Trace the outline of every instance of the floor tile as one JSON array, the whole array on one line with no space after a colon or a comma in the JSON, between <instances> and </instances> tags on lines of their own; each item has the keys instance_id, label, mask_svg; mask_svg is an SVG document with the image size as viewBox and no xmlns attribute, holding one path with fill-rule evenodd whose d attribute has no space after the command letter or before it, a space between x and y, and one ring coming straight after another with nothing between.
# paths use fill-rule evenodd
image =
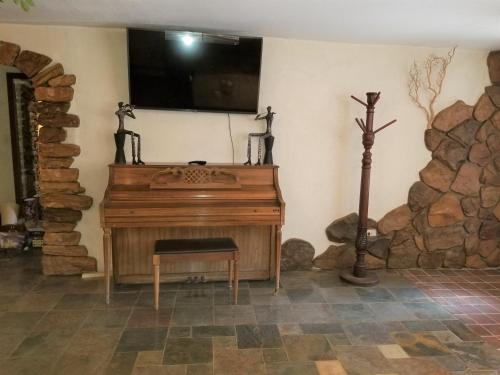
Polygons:
<instances>
[{"instance_id":1,"label":"floor tile","mask_svg":"<svg viewBox=\"0 0 500 375\"><path fill-rule=\"evenodd\" d=\"M238 349L263 348L278 348L283 345L277 325L238 325L236 328Z\"/></svg>"},{"instance_id":2,"label":"floor tile","mask_svg":"<svg viewBox=\"0 0 500 375\"><path fill-rule=\"evenodd\" d=\"M266 348L262 350L263 354L263 358L265 363L286 362L288 361L288 357L286 351L282 348Z\"/></svg>"},{"instance_id":3,"label":"floor tile","mask_svg":"<svg viewBox=\"0 0 500 375\"><path fill-rule=\"evenodd\" d=\"M340 323L310 323L308 324L300 324L301 331L305 334L324 334L345 333Z\"/></svg>"},{"instance_id":4,"label":"floor tile","mask_svg":"<svg viewBox=\"0 0 500 375\"><path fill-rule=\"evenodd\" d=\"M399 301L406 302L420 302L429 301L429 299L424 292L417 288L405 287L407 288L388 288L389 292Z\"/></svg>"},{"instance_id":5,"label":"floor tile","mask_svg":"<svg viewBox=\"0 0 500 375\"><path fill-rule=\"evenodd\" d=\"M437 356L450 354L450 351L447 347L440 343L438 339L430 333L420 332L399 332L391 334L396 342L412 357L425 356Z\"/></svg>"},{"instance_id":6,"label":"floor tile","mask_svg":"<svg viewBox=\"0 0 500 375\"><path fill-rule=\"evenodd\" d=\"M335 318L331 311L330 307L326 304L319 304L292 304L291 309L297 323L305 324L312 323L327 323L334 322Z\"/></svg>"},{"instance_id":7,"label":"floor tile","mask_svg":"<svg viewBox=\"0 0 500 375\"><path fill-rule=\"evenodd\" d=\"M336 358L326 338L321 335L308 335L296 336L290 335L288 336L283 336L283 341L289 360L292 362L319 361L324 360L332 360Z\"/></svg>"},{"instance_id":8,"label":"floor tile","mask_svg":"<svg viewBox=\"0 0 500 375\"><path fill-rule=\"evenodd\" d=\"M104 354L77 354L66 352L59 359L54 366L54 375L65 375L69 374L74 375L92 375L104 371L112 355Z\"/></svg>"},{"instance_id":9,"label":"floor tile","mask_svg":"<svg viewBox=\"0 0 500 375\"><path fill-rule=\"evenodd\" d=\"M214 304L214 295L212 290L207 290L201 289L203 290L197 290L181 291L177 292L176 299L176 306L187 305L205 305L210 306Z\"/></svg>"},{"instance_id":10,"label":"floor tile","mask_svg":"<svg viewBox=\"0 0 500 375\"><path fill-rule=\"evenodd\" d=\"M97 301L103 298L103 296L96 294L85 294L79 293L77 294L71 293L63 295L63 296L55 306L55 310L74 310L91 309L96 305Z\"/></svg>"},{"instance_id":11,"label":"floor tile","mask_svg":"<svg viewBox=\"0 0 500 375\"><path fill-rule=\"evenodd\" d=\"M164 352L163 363L167 365L188 364L205 363L212 362L212 342L211 338L169 338L167 341Z\"/></svg>"},{"instance_id":12,"label":"floor tile","mask_svg":"<svg viewBox=\"0 0 500 375\"><path fill-rule=\"evenodd\" d=\"M129 291L125 293L111 293L110 298L110 303L107 305L104 296L101 296L93 307L95 309L120 309L131 308L135 306L139 297L140 292L136 291Z\"/></svg>"},{"instance_id":13,"label":"floor tile","mask_svg":"<svg viewBox=\"0 0 500 375\"><path fill-rule=\"evenodd\" d=\"M192 334L193 338L200 337L205 337L226 336L235 336L235 326L196 326L192 328Z\"/></svg>"},{"instance_id":14,"label":"floor tile","mask_svg":"<svg viewBox=\"0 0 500 375\"><path fill-rule=\"evenodd\" d=\"M0 334L19 334L26 333L32 329L40 319L44 316L44 312L6 312L0 314Z\"/></svg>"},{"instance_id":15,"label":"floor tile","mask_svg":"<svg viewBox=\"0 0 500 375\"><path fill-rule=\"evenodd\" d=\"M211 364L197 364L187 365L186 371L186 375L212 375L214 371L213 368L213 363L209 363Z\"/></svg>"},{"instance_id":16,"label":"floor tile","mask_svg":"<svg viewBox=\"0 0 500 375\"><path fill-rule=\"evenodd\" d=\"M368 303L369 308L373 311L375 315L375 319L378 321L399 321L416 319L415 314L406 308L402 303L396 302L379 302L375 303Z\"/></svg>"},{"instance_id":17,"label":"floor tile","mask_svg":"<svg viewBox=\"0 0 500 375\"><path fill-rule=\"evenodd\" d=\"M2 375L33 375L50 374L54 367L55 357L32 357L28 358L18 357L16 358L11 358L0 361L0 367Z\"/></svg>"},{"instance_id":18,"label":"floor tile","mask_svg":"<svg viewBox=\"0 0 500 375\"><path fill-rule=\"evenodd\" d=\"M452 315L443 308L435 303L431 302L409 302L403 304L418 317L416 318L423 319L431 320L440 319L452 319Z\"/></svg>"},{"instance_id":19,"label":"floor tile","mask_svg":"<svg viewBox=\"0 0 500 375\"><path fill-rule=\"evenodd\" d=\"M393 372L390 363L376 347L368 346L338 346L333 348L336 355L348 374L364 375L373 374L385 374ZM402 375L407 375L406 373L402 373Z\"/></svg>"},{"instance_id":20,"label":"floor tile","mask_svg":"<svg viewBox=\"0 0 500 375\"><path fill-rule=\"evenodd\" d=\"M470 369L477 370L483 370L500 369L500 356L498 351L483 343L464 342L462 343L449 343L447 346L453 354L457 356L467 364Z\"/></svg>"},{"instance_id":21,"label":"floor tile","mask_svg":"<svg viewBox=\"0 0 500 375\"><path fill-rule=\"evenodd\" d=\"M87 355L94 354L111 354L113 353L120 338L122 332L122 328L84 328L77 331L70 341L66 348L66 351L75 354Z\"/></svg>"},{"instance_id":22,"label":"floor tile","mask_svg":"<svg viewBox=\"0 0 500 375\"><path fill-rule=\"evenodd\" d=\"M455 320L445 320L441 322L446 326L446 327L463 341L482 341L480 337L473 332L468 329L461 321Z\"/></svg>"},{"instance_id":23,"label":"floor tile","mask_svg":"<svg viewBox=\"0 0 500 375\"><path fill-rule=\"evenodd\" d=\"M318 289L286 289L286 293L291 303L327 303Z\"/></svg>"},{"instance_id":24,"label":"floor tile","mask_svg":"<svg viewBox=\"0 0 500 375\"><path fill-rule=\"evenodd\" d=\"M441 321L437 320L413 320L411 321L403 321L402 324L410 331L433 331L446 330L447 328Z\"/></svg>"},{"instance_id":25,"label":"floor tile","mask_svg":"<svg viewBox=\"0 0 500 375\"><path fill-rule=\"evenodd\" d=\"M175 327L169 327L168 332L168 336L169 338L178 337L190 337L191 335L191 327L173 326Z\"/></svg>"},{"instance_id":26,"label":"floor tile","mask_svg":"<svg viewBox=\"0 0 500 375\"><path fill-rule=\"evenodd\" d=\"M267 305L257 305L259 306L254 306L257 322L263 324L293 323L298 323L298 320L296 316L290 306L276 305L271 306Z\"/></svg>"},{"instance_id":27,"label":"floor tile","mask_svg":"<svg viewBox=\"0 0 500 375\"><path fill-rule=\"evenodd\" d=\"M133 327L138 328L143 327L168 327L172 314L172 309L160 309L157 311L153 309L145 308L134 308L131 313L127 323L127 327Z\"/></svg>"},{"instance_id":28,"label":"floor tile","mask_svg":"<svg viewBox=\"0 0 500 375\"><path fill-rule=\"evenodd\" d=\"M83 324L84 327L90 327L113 328L121 328L125 326L132 310L128 309L116 309L114 310L95 310L91 311L85 320Z\"/></svg>"},{"instance_id":29,"label":"floor tile","mask_svg":"<svg viewBox=\"0 0 500 375\"><path fill-rule=\"evenodd\" d=\"M186 375L187 367L186 365L163 365L159 366L155 365L156 366L140 367L135 367L132 372L132 375Z\"/></svg>"},{"instance_id":30,"label":"floor tile","mask_svg":"<svg viewBox=\"0 0 500 375\"><path fill-rule=\"evenodd\" d=\"M367 304L333 304L329 306L333 312L335 319L336 319L342 322L360 322L373 321L375 318L375 313L371 310Z\"/></svg>"},{"instance_id":31,"label":"floor tile","mask_svg":"<svg viewBox=\"0 0 500 375\"><path fill-rule=\"evenodd\" d=\"M216 289L214 293L214 305L234 305L234 295L232 290ZM239 289L238 294L238 300L237 305L250 305L251 303L250 297L250 293L248 289Z\"/></svg>"},{"instance_id":32,"label":"floor tile","mask_svg":"<svg viewBox=\"0 0 500 375\"><path fill-rule=\"evenodd\" d=\"M372 287L370 288L356 288L356 291L360 297L363 302L386 302L395 301L395 299L391 293L387 289L379 287Z\"/></svg>"},{"instance_id":33,"label":"floor tile","mask_svg":"<svg viewBox=\"0 0 500 375\"><path fill-rule=\"evenodd\" d=\"M62 294L46 293L29 293L19 298L9 306L8 310L14 312L41 311L49 311L53 309L62 297Z\"/></svg>"},{"instance_id":34,"label":"floor tile","mask_svg":"<svg viewBox=\"0 0 500 375\"><path fill-rule=\"evenodd\" d=\"M255 324L257 323L255 311L253 306L247 305L216 305L214 308L214 325L227 325L250 324Z\"/></svg>"},{"instance_id":35,"label":"floor tile","mask_svg":"<svg viewBox=\"0 0 500 375\"><path fill-rule=\"evenodd\" d=\"M354 345L368 345L389 344L394 343L394 339L390 335L388 330L382 325L378 323L360 322L362 323L354 323L343 325L344 330L350 341Z\"/></svg>"},{"instance_id":36,"label":"floor tile","mask_svg":"<svg viewBox=\"0 0 500 375\"><path fill-rule=\"evenodd\" d=\"M340 287L333 287L331 288L323 288L319 289L319 291L323 297L328 303L341 304L346 304L361 303L361 299L359 295L354 288Z\"/></svg>"},{"instance_id":37,"label":"floor tile","mask_svg":"<svg viewBox=\"0 0 500 375\"><path fill-rule=\"evenodd\" d=\"M137 354L136 352L127 352L125 353L115 353L110 360L106 366L103 373L105 375L130 375L133 369L136 360Z\"/></svg>"},{"instance_id":38,"label":"floor tile","mask_svg":"<svg viewBox=\"0 0 500 375\"><path fill-rule=\"evenodd\" d=\"M315 362L316 368L319 374L320 375L347 375L344 368L339 360L333 360L331 361L319 361Z\"/></svg>"},{"instance_id":39,"label":"floor tile","mask_svg":"<svg viewBox=\"0 0 500 375\"><path fill-rule=\"evenodd\" d=\"M174 309L172 318L170 323L175 326L189 326L210 325L214 325L214 311L212 307L188 306L184 306L180 307L176 306Z\"/></svg>"},{"instance_id":40,"label":"floor tile","mask_svg":"<svg viewBox=\"0 0 500 375\"><path fill-rule=\"evenodd\" d=\"M420 357L422 358L417 358L395 359L390 361L392 367L396 373L403 375L450 375L446 368L437 362L430 358Z\"/></svg>"},{"instance_id":41,"label":"floor tile","mask_svg":"<svg viewBox=\"0 0 500 375\"><path fill-rule=\"evenodd\" d=\"M166 291L160 292L159 299L159 304L160 308L166 308L173 307L175 303L176 292L172 291ZM138 297L137 301L135 305L136 307L147 308L153 308L154 296L153 292L142 291Z\"/></svg>"},{"instance_id":42,"label":"floor tile","mask_svg":"<svg viewBox=\"0 0 500 375\"><path fill-rule=\"evenodd\" d=\"M345 333L335 333L331 334L326 334L325 336L329 342L331 346L342 345L351 345L351 342L348 337Z\"/></svg>"},{"instance_id":43,"label":"floor tile","mask_svg":"<svg viewBox=\"0 0 500 375\"><path fill-rule=\"evenodd\" d=\"M9 357L12 352L21 344L25 337L25 333L17 334L5 334L1 333L0 336L0 359L4 358Z\"/></svg>"},{"instance_id":44,"label":"floor tile","mask_svg":"<svg viewBox=\"0 0 500 375\"><path fill-rule=\"evenodd\" d=\"M153 350L159 350L163 349L164 343L166 338L167 330L166 328L127 328L123 333L118 344L116 351L119 352L135 352Z\"/></svg>"},{"instance_id":45,"label":"floor tile","mask_svg":"<svg viewBox=\"0 0 500 375\"><path fill-rule=\"evenodd\" d=\"M142 351L137 353L135 364L136 367L145 367L150 366L161 365L163 360L163 351Z\"/></svg>"},{"instance_id":46,"label":"floor tile","mask_svg":"<svg viewBox=\"0 0 500 375\"><path fill-rule=\"evenodd\" d=\"M406 353L400 345L394 344L388 344L386 345L379 345L377 346L380 351L384 356L384 357L388 359L392 359L409 358L408 354Z\"/></svg>"},{"instance_id":47,"label":"floor tile","mask_svg":"<svg viewBox=\"0 0 500 375\"><path fill-rule=\"evenodd\" d=\"M452 332L448 330L444 330L440 331L430 331L431 334L437 338L440 342L444 344L449 343L453 343L462 342L462 340Z\"/></svg>"},{"instance_id":48,"label":"floor tile","mask_svg":"<svg viewBox=\"0 0 500 375\"><path fill-rule=\"evenodd\" d=\"M277 324L280 334L281 335L299 335L303 333L301 328L299 324Z\"/></svg>"},{"instance_id":49,"label":"floor tile","mask_svg":"<svg viewBox=\"0 0 500 375\"><path fill-rule=\"evenodd\" d=\"M263 359L262 350L258 349L249 349L243 350L227 349L214 352L214 375L266 375L266 371Z\"/></svg>"},{"instance_id":50,"label":"floor tile","mask_svg":"<svg viewBox=\"0 0 500 375\"><path fill-rule=\"evenodd\" d=\"M320 375L314 363L310 362L300 363L282 362L280 363L272 363L266 364L267 372L268 375Z\"/></svg>"}]
</instances>

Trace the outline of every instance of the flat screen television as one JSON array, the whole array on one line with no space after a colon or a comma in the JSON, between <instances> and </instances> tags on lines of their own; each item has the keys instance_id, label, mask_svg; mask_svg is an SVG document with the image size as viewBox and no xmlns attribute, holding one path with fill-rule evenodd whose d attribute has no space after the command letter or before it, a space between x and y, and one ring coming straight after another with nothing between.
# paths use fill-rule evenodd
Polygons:
<instances>
[{"instance_id":1,"label":"flat screen television","mask_svg":"<svg viewBox=\"0 0 500 375\"><path fill-rule=\"evenodd\" d=\"M131 104L143 109L189 110L196 111L243 113L257 113L258 107L262 44L262 38L242 37L226 35L218 35L194 32L165 30L161 31L134 29L128 29L129 94Z\"/></svg>"}]
</instances>

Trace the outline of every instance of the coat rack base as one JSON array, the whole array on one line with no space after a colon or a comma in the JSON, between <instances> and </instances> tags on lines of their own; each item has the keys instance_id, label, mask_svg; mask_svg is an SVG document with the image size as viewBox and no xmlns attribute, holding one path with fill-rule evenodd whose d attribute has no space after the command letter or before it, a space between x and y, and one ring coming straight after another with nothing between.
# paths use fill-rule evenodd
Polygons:
<instances>
[{"instance_id":1,"label":"coat rack base","mask_svg":"<svg viewBox=\"0 0 500 375\"><path fill-rule=\"evenodd\" d=\"M362 277L358 277L353 274L351 270L346 270L341 272L339 276L341 280L342 280L351 284L357 285L360 286L371 286L375 285L379 283L379 280L377 276L374 272L367 272L366 276Z\"/></svg>"}]
</instances>

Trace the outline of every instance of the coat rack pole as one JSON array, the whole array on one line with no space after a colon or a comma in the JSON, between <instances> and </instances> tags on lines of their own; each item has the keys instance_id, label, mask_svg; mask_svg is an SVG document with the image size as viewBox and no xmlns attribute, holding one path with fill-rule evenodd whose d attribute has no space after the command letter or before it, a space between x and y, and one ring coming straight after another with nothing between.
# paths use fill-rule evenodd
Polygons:
<instances>
[{"instance_id":1,"label":"coat rack pole","mask_svg":"<svg viewBox=\"0 0 500 375\"><path fill-rule=\"evenodd\" d=\"M377 275L367 271L367 266L365 261L365 257L367 253L367 229L371 165L372 161L371 156L371 149L374 143L375 135L373 131L373 121L375 105L380 97L380 93L367 92L367 104L354 97L353 98L366 107L366 119L365 128L363 132L362 143L364 147L364 151L362 161L362 168L359 207L359 217L356 241L356 261L352 270L345 271L340 274L340 278L345 281L356 285L365 286L376 285L379 281ZM388 126L396 121L395 120L384 126ZM357 120L358 126L361 120Z\"/></svg>"}]
</instances>

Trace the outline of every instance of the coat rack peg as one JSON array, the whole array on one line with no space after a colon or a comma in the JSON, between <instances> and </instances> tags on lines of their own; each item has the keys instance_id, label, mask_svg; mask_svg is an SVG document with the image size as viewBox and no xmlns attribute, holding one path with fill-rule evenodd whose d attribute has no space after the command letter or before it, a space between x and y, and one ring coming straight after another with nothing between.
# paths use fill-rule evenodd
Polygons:
<instances>
[{"instance_id":1,"label":"coat rack peg","mask_svg":"<svg viewBox=\"0 0 500 375\"><path fill-rule=\"evenodd\" d=\"M352 95L351 94L351 98L363 105L363 106L368 107L368 104L367 104L361 100Z\"/></svg>"},{"instance_id":2,"label":"coat rack peg","mask_svg":"<svg viewBox=\"0 0 500 375\"><path fill-rule=\"evenodd\" d=\"M374 99L372 104L373 106L377 103L380 98L380 96L381 92L378 92Z\"/></svg>"},{"instance_id":3,"label":"coat rack peg","mask_svg":"<svg viewBox=\"0 0 500 375\"><path fill-rule=\"evenodd\" d=\"M380 131L396 122L398 120L396 119L393 120L379 128L375 131L374 130L374 134L375 134Z\"/></svg>"},{"instance_id":4,"label":"coat rack peg","mask_svg":"<svg viewBox=\"0 0 500 375\"><path fill-rule=\"evenodd\" d=\"M366 129L361 119L356 118L355 120L358 125L363 132L366 132Z\"/></svg>"}]
</instances>

